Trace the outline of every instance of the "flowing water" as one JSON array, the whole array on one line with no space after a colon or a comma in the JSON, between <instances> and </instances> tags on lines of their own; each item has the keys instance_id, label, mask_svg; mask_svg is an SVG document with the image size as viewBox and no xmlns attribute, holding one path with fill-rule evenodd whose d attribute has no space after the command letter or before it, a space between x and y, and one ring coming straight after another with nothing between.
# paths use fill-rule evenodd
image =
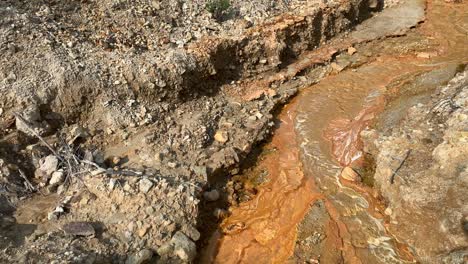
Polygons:
<instances>
[{"instance_id":1,"label":"flowing water","mask_svg":"<svg viewBox=\"0 0 468 264\"><path fill-rule=\"evenodd\" d=\"M269 173L267 182L260 186L258 194L251 200L230 209L231 214L222 224L220 229L213 237L203 262L226 263L298 263L305 250L320 255L320 263L411 263L416 262L408 246L393 237L386 224L388 220L383 213L384 207L375 190L368 186L343 180L339 177L342 167L352 163L365 167L360 150L359 132L371 123L385 106L385 95L398 95L399 90L418 79L420 89L433 88L455 74L457 66L468 62L468 3L453 4L442 1L428 1L425 22L407 37L401 37L400 48L379 51L370 62L361 67L324 78L320 83L304 89L294 101L283 110L279 118L281 122L271 142L264 148L278 150L269 155L257 165L265 168ZM326 234L320 243L324 247L297 248L298 225L318 206L322 206L325 217L317 217ZM402 53L395 50L414 47L425 43L418 56L413 52ZM443 73L430 77L422 77L424 73L438 69ZM377 42L366 47L377 49L381 46Z\"/></svg>"}]
</instances>

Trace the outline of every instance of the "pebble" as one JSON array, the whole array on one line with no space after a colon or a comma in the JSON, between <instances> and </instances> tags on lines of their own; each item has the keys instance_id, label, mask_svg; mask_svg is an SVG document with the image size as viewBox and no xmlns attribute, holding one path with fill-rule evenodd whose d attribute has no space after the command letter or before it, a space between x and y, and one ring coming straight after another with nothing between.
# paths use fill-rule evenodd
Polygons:
<instances>
[{"instance_id":1,"label":"pebble","mask_svg":"<svg viewBox=\"0 0 468 264\"><path fill-rule=\"evenodd\" d=\"M219 192L215 189L207 192L204 192L203 195L205 199L206 200L212 202L217 200L221 197L220 196Z\"/></svg>"},{"instance_id":2,"label":"pebble","mask_svg":"<svg viewBox=\"0 0 468 264\"><path fill-rule=\"evenodd\" d=\"M353 47L349 47L347 50L347 53L350 55L352 55L356 53L357 51L357 49Z\"/></svg>"},{"instance_id":3,"label":"pebble","mask_svg":"<svg viewBox=\"0 0 468 264\"><path fill-rule=\"evenodd\" d=\"M361 181L359 174L350 167L345 167L341 173L341 177L346 180L350 181L357 182Z\"/></svg>"},{"instance_id":4,"label":"pebble","mask_svg":"<svg viewBox=\"0 0 468 264\"><path fill-rule=\"evenodd\" d=\"M195 257L197 252L195 243L191 240L183 233L179 231L171 238L171 243L174 247L174 252L181 260L190 262L194 260Z\"/></svg>"},{"instance_id":5,"label":"pebble","mask_svg":"<svg viewBox=\"0 0 468 264\"><path fill-rule=\"evenodd\" d=\"M215 133L214 138L215 140L221 143L226 143L228 140L229 139L228 134L226 131L219 130Z\"/></svg>"},{"instance_id":6,"label":"pebble","mask_svg":"<svg viewBox=\"0 0 468 264\"><path fill-rule=\"evenodd\" d=\"M70 235L79 236L94 236L95 234L95 230L93 226L88 222L71 222L66 224L62 227L62 228L64 232Z\"/></svg>"},{"instance_id":7,"label":"pebble","mask_svg":"<svg viewBox=\"0 0 468 264\"><path fill-rule=\"evenodd\" d=\"M140 191L145 193L149 192L149 191L154 185L154 183L150 180L147 178L143 178L143 179L139 181L139 187Z\"/></svg>"},{"instance_id":8,"label":"pebble","mask_svg":"<svg viewBox=\"0 0 468 264\"><path fill-rule=\"evenodd\" d=\"M155 212L154 208L152 206L148 206L145 210L146 214L151 215Z\"/></svg>"},{"instance_id":9,"label":"pebble","mask_svg":"<svg viewBox=\"0 0 468 264\"><path fill-rule=\"evenodd\" d=\"M125 264L141 264L149 261L153 257L153 253L151 250L147 249L144 249L133 255L129 256L125 262Z\"/></svg>"},{"instance_id":10,"label":"pebble","mask_svg":"<svg viewBox=\"0 0 468 264\"><path fill-rule=\"evenodd\" d=\"M138 236L142 238L143 237L146 235L150 227L148 224L146 224L142 226L138 231Z\"/></svg>"},{"instance_id":11,"label":"pebble","mask_svg":"<svg viewBox=\"0 0 468 264\"><path fill-rule=\"evenodd\" d=\"M51 178L49 182L49 185L54 185L62 183L65 179L65 175L62 169L57 171L53 172Z\"/></svg>"},{"instance_id":12,"label":"pebble","mask_svg":"<svg viewBox=\"0 0 468 264\"><path fill-rule=\"evenodd\" d=\"M188 235L192 240L197 241L200 239L201 235L199 231L195 228L192 226L190 225L185 228L184 233Z\"/></svg>"},{"instance_id":13,"label":"pebble","mask_svg":"<svg viewBox=\"0 0 468 264\"><path fill-rule=\"evenodd\" d=\"M116 186L117 180L115 179L110 179L108 185L108 187L110 191L114 190L115 186Z\"/></svg>"},{"instance_id":14,"label":"pebble","mask_svg":"<svg viewBox=\"0 0 468 264\"><path fill-rule=\"evenodd\" d=\"M39 169L44 172L48 175L50 175L57 170L58 165L58 161L59 162L57 157L53 155L48 155L44 160Z\"/></svg>"},{"instance_id":15,"label":"pebble","mask_svg":"<svg viewBox=\"0 0 468 264\"><path fill-rule=\"evenodd\" d=\"M391 208L389 207L387 207L384 212L384 214L388 216L392 215L392 211L393 212Z\"/></svg>"}]
</instances>

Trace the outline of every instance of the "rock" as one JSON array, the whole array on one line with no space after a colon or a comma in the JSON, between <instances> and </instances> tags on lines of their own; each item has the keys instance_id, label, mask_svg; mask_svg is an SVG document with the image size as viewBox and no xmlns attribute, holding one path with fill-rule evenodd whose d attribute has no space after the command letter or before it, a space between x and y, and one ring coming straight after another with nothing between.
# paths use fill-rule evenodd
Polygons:
<instances>
[{"instance_id":1,"label":"rock","mask_svg":"<svg viewBox=\"0 0 468 264\"><path fill-rule=\"evenodd\" d=\"M114 190L115 186L116 186L117 180L115 179L110 179L108 184L108 188L110 191Z\"/></svg>"},{"instance_id":2,"label":"rock","mask_svg":"<svg viewBox=\"0 0 468 264\"><path fill-rule=\"evenodd\" d=\"M157 249L157 252L159 256L164 257L169 256L173 253L174 249L174 246L170 243L166 243Z\"/></svg>"},{"instance_id":3,"label":"rock","mask_svg":"<svg viewBox=\"0 0 468 264\"><path fill-rule=\"evenodd\" d=\"M67 141L69 145L72 145L77 139L81 138L83 139L89 137L90 134L89 134L88 130L80 126L76 125L71 128L70 132L67 136Z\"/></svg>"},{"instance_id":4,"label":"rock","mask_svg":"<svg viewBox=\"0 0 468 264\"><path fill-rule=\"evenodd\" d=\"M357 49L351 46L351 47L348 48L347 51L348 54L351 55L355 54L357 51Z\"/></svg>"},{"instance_id":5,"label":"rock","mask_svg":"<svg viewBox=\"0 0 468 264\"><path fill-rule=\"evenodd\" d=\"M149 192L149 191L154 185L154 183L150 180L147 178L143 178L143 179L139 181L139 187L140 191L145 193Z\"/></svg>"},{"instance_id":6,"label":"rock","mask_svg":"<svg viewBox=\"0 0 468 264\"><path fill-rule=\"evenodd\" d=\"M150 227L148 224L146 224L142 226L138 231L138 235L140 238L144 237L147 233Z\"/></svg>"},{"instance_id":7,"label":"rock","mask_svg":"<svg viewBox=\"0 0 468 264\"><path fill-rule=\"evenodd\" d=\"M153 207L152 206L148 206L145 210L146 214L148 215L152 215L155 211Z\"/></svg>"},{"instance_id":8,"label":"rock","mask_svg":"<svg viewBox=\"0 0 468 264\"><path fill-rule=\"evenodd\" d=\"M86 236L86 237L95 235L95 230L91 223L87 222L72 222L65 224L62 228L62 230L66 233L70 235L79 236Z\"/></svg>"},{"instance_id":9,"label":"rock","mask_svg":"<svg viewBox=\"0 0 468 264\"><path fill-rule=\"evenodd\" d=\"M336 72L340 72L343 71L345 67L342 66L334 62L330 64L330 65L334 71L335 70Z\"/></svg>"},{"instance_id":10,"label":"rock","mask_svg":"<svg viewBox=\"0 0 468 264\"><path fill-rule=\"evenodd\" d=\"M117 156L116 156L112 158L112 165L114 166L118 166L121 162L121 158Z\"/></svg>"},{"instance_id":11,"label":"rock","mask_svg":"<svg viewBox=\"0 0 468 264\"><path fill-rule=\"evenodd\" d=\"M189 261L193 261L197 253L195 243L188 238L185 234L179 231L171 238L171 243L174 247L174 254L178 256L181 260L191 262Z\"/></svg>"},{"instance_id":12,"label":"rock","mask_svg":"<svg viewBox=\"0 0 468 264\"><path fill-rule=\"evenodd\" d=\"M47 216L47 218L49 221L56 220L58 219L58 215L54 212L49 212Z\"/></svg>"},{"instance_id":13,"label":"rock","mask_svg":"<svg viewBox=\"0 0 468 264\"><path fill-rule=\"evenodd\" d=\"M388 216L392 215L393 212L391 208L389 207L387 207L384 212L384 214Z\"/></svg>"},{"instance_id":14,"label":"rock","mask_svg":"<svg viewBox=\"0 0 468 264\"><path fill-rule=\"evenodd\" d=\"M39 107L35 105L32 105L27 107L20 113L22 118L29 124L25 124L21 119L21 118L16 117L16 128L20 131L28 135L33 136L34 136L34 132L33 134L30 129L32 129L41 134L41 123L40 125L41 117Z\"/></svg>"},{"instance_id":15,"label":"rock","mask_svg":"<svg viewBox=\"0 0 468 264\"><path fill-rule=\"evenodd\" d=\"M148 249L144 249L133 255L129 256L125 262L125 264L140 264L144 263L148 261L153 257L153 252L150 250Z\"/></svg>"},{"instance_id":16,"label":"rock","mask_svg":"<svg viewBox=\"0 0 468 264\"><path fill-rule=\"evenodd\" d=\"M184 233L188 235L193 241L197 241L199 240L201 235L199 231L195 228L192 226L190 225L185 228Z\"/></svg>"},{"instance_id":17,"label":"rock","mask_svg":"<svg viewBox=\"0 0 468 264\"><path fill-rule=\"evenodd\" d=\"M57 171L53 172L51 178L49 182L49 185L56 185L62 183L65 179L65 175L62 169Z\"/></svg>"},{"instance_id":18,"label":"rock","mask_svg":"<svg viewBox=\"0 0 468 264\"><path fill-rule=\"evenodd\" d=\"M43 163L40 165L39 169L46 177L50 176L53 172L57 171L57 169L59 161L57 157L53 155L50 155L45 158Z\"/></svg>"},{"instance_id":19,"label":"rock","mask_svg":"<svg viewBox=\"0 0 468 264\"><path fill-rule=\"evenodd\" d=\"M204 192L203 195L205 199L206 200L211 202L214 201L218 200L220 196L219 192L215 189L213 190L212 190L208 192Z\"/></svg>"},{"instance_id":20,"label":"rock","mask_svg":"<svg viewBox=\"0 0 468 264\"><path fill-rule=\"evenodd\" d=\"M350 181L357 182L361 181L361 178L357 172L355 171L350 167L345 167L341 173L341 177L346 180Z\"/></svg>"},{"instance_id":21,"label":"rock","mask_svg":"<svg viewBox=\"0 0 468 264\"><path fill-rule=\"evenodd\" d=\"M229 138L228 137L228 133L225 131L220 130L215 133L214 138L215 140L221 143L225 143L227 142Z\"/></svg>"}]
</instances>

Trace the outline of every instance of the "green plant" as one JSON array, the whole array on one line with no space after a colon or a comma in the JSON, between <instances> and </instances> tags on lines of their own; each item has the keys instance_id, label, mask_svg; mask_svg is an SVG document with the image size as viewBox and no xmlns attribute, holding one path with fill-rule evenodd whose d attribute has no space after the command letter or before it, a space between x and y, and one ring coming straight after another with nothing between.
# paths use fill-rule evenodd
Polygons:
<instances>
[{"instance_id":1,"label":"green plant","mask_svg":"<svg viewBox=\"0 0 468 264\"><path fill-rule=\"evenodd\" d=\"M228 11L231 6L230 1L228 0L210 0L206 5L207 10L211 13L212 13L215 18L219 19Z\"/></svg>"}]
</instances>

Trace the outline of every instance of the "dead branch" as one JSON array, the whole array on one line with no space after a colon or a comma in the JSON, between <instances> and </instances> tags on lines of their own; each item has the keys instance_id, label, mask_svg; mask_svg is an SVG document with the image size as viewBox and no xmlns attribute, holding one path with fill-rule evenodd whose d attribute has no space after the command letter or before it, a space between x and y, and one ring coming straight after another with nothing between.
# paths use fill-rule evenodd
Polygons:
<instances>
[{"instance_id":1,"label":"dead branch","mask_svg":"<svg viewBox=\"0 0 468 264\"><path fill-rule=\"evenodd\" d=\"M392 184L394 183L394 179L398 172L403 166L405 162L408 158L412 150L413 149L409 149L406 153L404 158L403 159L400 163L399 165L393 173L390 178L390 183Z\"/></svg>"},{"instance_id":2,"label":"dead branch","mask_svg":"<svg viewBox=\"0 0 468 264\"><path fill-rule=\"evenodd\" d=\"M26 188L30 191L34 191L36 190L34 186L32 184L27 178L24 172L20 169L17 171L19 171L21 178L23 178L25 182L24 183Z\"/></svg>"}]
</instances>

